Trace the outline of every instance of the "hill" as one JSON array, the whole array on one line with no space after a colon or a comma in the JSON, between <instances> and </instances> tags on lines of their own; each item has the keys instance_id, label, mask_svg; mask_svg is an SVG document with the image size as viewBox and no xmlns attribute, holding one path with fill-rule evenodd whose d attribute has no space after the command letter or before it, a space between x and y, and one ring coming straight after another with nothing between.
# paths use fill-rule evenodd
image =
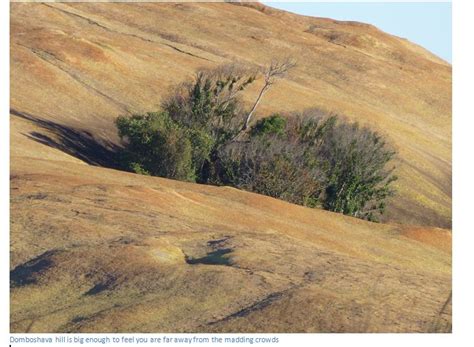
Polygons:
<instances>
[{"instance_id":1,"label":"hill","mask_svg":"<svg viewBox=\"0 0 474 347\"><path fill-rule=\"evenodd\" d=\"M88 131L98 140L118 142L113 120L117 115L156 109L169 87L189 78L199 67L207 67L234 60L251 65L264 65L274 57L293 56L299 65L287 79L271 90L261 104L260 116L276 111L288 111L314 107L337 113L375 128L390 138L399 152L398 196L391 205L386 220L450 228L451 218L451 66L408 41L388 35L369 25L298 16L264 7L253 7L224 4L135 4L45 3L41 4L12 4L11 32L12 36L12 108L67 126ZM257 85L246 94L248 102L254 101Z\"/></svg>"},{"instance_id":2,"label":"hill","mask_svg":"<svg viewBox=\"0 0 474 347\"><path fill-rule=\"evenodd\" d=\"M451 206L451 66L419 47L365 24L299 16L254 4L49 3L39 4L14 3L11 8L11 328L13 332L238 331L300 332L313 331L450 331L451 314L451 231ZM398 192L386 217L390 224L374 224L233 189L196 185L136 175L105 168L119 143L113 121L119 115L156 109L169 87L191 76L197 68L236 60L251 65L261 65L278 56L293 56L299 64L290 76L273 88L262 102L259 116L315 106L374 127L388 137L399 151ZM243 97L252 103L258 84Z\"/></svg>"},{"instance_id":3,"label":"hill","mask_svg":"<svg viewBox=\"0 0 474 347\"><path fill-rule=\"evenodd\" d=\"M450 329L451 313L449 298L451 286L450 232L442 229L418 228L370 223L333 213L297 206L278 200L225 187L220 188L147 177L89 166L52 150L44 156L57 155L56 160L16 157L12 169L11 328L13 332L203 332L216 331L239 332L366 332L408 332L445 331Z\"/></svg>"}]
</instances>

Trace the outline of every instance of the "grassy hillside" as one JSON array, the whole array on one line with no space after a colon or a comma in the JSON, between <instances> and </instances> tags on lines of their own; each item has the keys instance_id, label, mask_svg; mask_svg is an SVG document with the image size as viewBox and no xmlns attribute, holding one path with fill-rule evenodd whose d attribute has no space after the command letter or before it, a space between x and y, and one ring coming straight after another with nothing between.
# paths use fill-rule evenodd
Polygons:
<instances>
[{"instance_id":1,"label":"grassy hillside","mask_svg":"<svg viewBox=\"0 0 474 347\"><path fill-rule=\"evenodd\" d=\"M451 201L451 66L417 46L365 24L297 16L258 5L206 4L47 3L41 4L12 4L11 10L11 332L207 332L211 331L246 332L450 331L451 323L451 231ZM156 109L169 87L191 76L197 68L236 60L251 65L265 64L272 58L291 55L299 66L265 96L258 115L317 107L369 125L386 135L399 151L398 192L386 217L390 224L376 224L228 188L198 185L126 173L106 168L119 142L113 120L119 115ZM243 96L247 104L253 101L259 82Z\"/></svg>"},{"instance_id":2,"label":"grassy hillside","mask_svg":"<svg viewBox=\"0 0 474 347\"><path fill-rule=\"evenodd\" d=\"M450 232L446 230L375 224L324 211L305 208L270 198L233 189L204 186L130 174L88 166L68 157L59 155L55 161L17 156L12 167L11 329L16 332L75 332L252 331L282 332L391 331L444 331L450 329L451 312L449 299L451 284Z\"/></svg>"},{"instance_id":3,"label":"grassy hillside","mask_svg":"<svg viewBox=\"0 0 474 347\"><path fill-rule=\"evenodd\" d=\"M134 4L47 3L43 4L11 4L12 109L41 118L88 131L99 140L117 141L113 120L117 115L156 109L169 87L186 79L199 67L212 66L235 60L250 65L264 65L274 57L291 56L297 60L298 66L287 79L271 90L262 103L259 115L265 115L273 111L287 111L315 107L342 114L350 119L372 126L389 137L399 151L398 194L387 216L387 220L416 224L450 227L451 215L451 66L409 42L386 34L369 25L298 16L260 6L249 7L226 4ZM258 83L246 94L248 102L254 101Z\"/></svg>"}]
</instances>

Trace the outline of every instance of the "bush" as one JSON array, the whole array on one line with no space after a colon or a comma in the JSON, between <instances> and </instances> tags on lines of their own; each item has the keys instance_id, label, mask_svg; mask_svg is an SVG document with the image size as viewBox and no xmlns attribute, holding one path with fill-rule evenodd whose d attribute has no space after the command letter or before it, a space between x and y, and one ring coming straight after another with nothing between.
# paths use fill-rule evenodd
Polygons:
<instances>
[{"instance_id":1,"label":"bush","mask_svg":"<svg viewBox=\"0 0 474 347\"><path fill-rule=\"evenodd\" d=\"M252 127L251 132L253 136L257 136L273 134L278 135L283 135L285 129L286 123L286 119L279 115L272 115L272 116L258 120L256 124Z\"/></svg>"},{"instance_id":2,"label":"bush","mask_svg":"<svg viewBox=\"0 0 474 347\"><path fill-rule=\"evenodd\" d=\"M260 119L250 130L248 139L244 142L232 143L222 148L219 154L219 169L221 182L228 185L282 199L290 202L313 207L318 206L318 198L322 189L320 181L322 174L310 150L314 144L306 130L322 128L317 119L294 115L284 118L279 115L274 115L267 118Z\"/></svg>"},{"instance_id":3,"label":"bush","mask_svg":"<svg viewBox=\"0 0 474 347\"><path fill-rule=\"evenodd\" d=\"M127 140L127 145L122 157L126 168L137 173L173 178L178 180L195 181L195 175L192 158L192 152L193 148L189 139L179 126L173 121L169 117L167 113L163 112L161 113L148 113L144 115L135 115L131 117L118 117L116 121L120 137Z\"/></svg>"},{"instance_id":4,"label":"bush","mask_svg":"<svg viewBox=\"0 0 474 347\"><path fill-rule=\"evenodd\" d=\"M312 171L303 165L304 159L304 153L302 148L283 139L277 135L273 135L266 138L256 136L251 138L246 143L233 143L221 149L219 153L218 168L220 183L282 199L296 204L308 205L312 197L319 188L319 183L316 176L317 169Z\"/></svg>"},{"instance_id":5,"label":"bush","mask_svg":"<svg viewBox=\"0 0 474 347\"><path fill-rule=\"evenodd\" d=\"M163 109L167 112L174 121L189 129L198 129L206 133L216 144L220 144L230 139L237 134L242 126L244 116L239 98L240 93L255 80L255 73L234 65L226 65L213 70L202 70L197 73L193 81L179 85L165 100L162 105Z\"/></svg>"},{"instance_id":6,"label":"bush","mask_svg":"<svg viewBox=\"0 0 474 347\"><path fill-rule=\"evenodd\" d=\"M311 110L302 114L282 115L277 114L258 120L253 126L247 127L248 113L246 118L238 94L256 79L250 72L230 66L212 70L204 70L198 73L193 82L182 84L161 104L164 111L129 117L119 117L116 122L120 137L126 141L122 157L125 168L137 173L210 184L228 185L311 207L319 207L357 217L375 221L384 212L386 199L394 193L390 185L396 178L393 174L393 168L387 168L395 153L379 134L355 124L350 124L319 110Z\"/></svg>"},{"instance_id":7,"label":"bush","mask_svg":"<svg viewBox=\"0 0 474 347\"><path fill-rule=\"evenodd\" d=\"M323 207L329 210L342 213L356 217L372 220L376 220L376 214L382 214L385 208L385 199L393 194L390 183L396 180L396 176L392 175L394 168L387 169L386 166L395 154L387 145L380 135L365 128L361 128L357 124L347 124L343 123L334 127L328 132L327 137L318 152L325 175L325 194Z\"/></svg>"},{"instance_id":8,"label":"bush","mask_svg":"<svg viewBox=\"0 0 474 347\"><path fill-rule=\"evenodd\" d=\"M341 123L335 115L328 117L317 111L312 114L287 116L289 120L281 131L262 131L262 129L273 129L262 124L274 124L275 117L261 120L250 131L251 137L244 143L230 144L222 149L219 155L219 163L222 183L311 207L322 207L329 210L369 220L376 221L378 216L384 212L386 198L394 194L389 184L397 178L392 175L393 168L385 169L394 153L379 135L366 128L361 128L356 124Z\"/></svg>"}]
</instances>

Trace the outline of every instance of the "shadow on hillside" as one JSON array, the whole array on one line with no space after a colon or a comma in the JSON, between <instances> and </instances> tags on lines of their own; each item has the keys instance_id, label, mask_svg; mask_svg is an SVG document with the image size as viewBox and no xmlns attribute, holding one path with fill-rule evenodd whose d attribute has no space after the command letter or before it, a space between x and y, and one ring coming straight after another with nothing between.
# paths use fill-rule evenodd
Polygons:
<instances>
[{"instance_id":1,"label":"shadow on hillside","mask_svg":"<svg viewBox=\"0 0 474 347\"><path fill-rule=\"evenodd\" d=\"M39 132L32 132L25 136L42 144L58 149L91 165L117 169L120 168L118 161L118 155L120 147L109 141L105 141L94 138L92 134L86 131L74 129L48 120L44 120L27 113L18 111L14 109L10 109L11 115L27 120L42 128L54 133L59 138L57 140Z\"/></svg>"},{"instance_id":2,"label":"shadow on hillside","mask_svg":"<svg viewBox=\"0 0 474 347\"><path fill-rule=\"evenodd\" d=\"M10 273L10 288L15 288L37 283L37 277L43 272L49 270L54 264L52 257L58 252L56 251L47 251L41 255L23 264L19 265L14 269Z\"/></svg>"}]
</instances>

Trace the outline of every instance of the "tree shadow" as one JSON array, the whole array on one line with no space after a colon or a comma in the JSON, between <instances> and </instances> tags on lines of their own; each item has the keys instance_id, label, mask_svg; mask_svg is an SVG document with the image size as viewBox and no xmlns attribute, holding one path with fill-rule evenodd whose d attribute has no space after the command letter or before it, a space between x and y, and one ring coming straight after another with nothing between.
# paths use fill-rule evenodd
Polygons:
<instances>
[{"instance_id":1,"label":"tree shadow","mask_svg":"<svg viewBox=\"0 0 474 347\"><path fill-rule=\"evenodd\" d=\"M24 286L37 283L37 279L40 274L45 271L51 268L54 264L53 257L58 251L52 250L53 251L48 251L33 259L23 264L19 265L14 269L10 273L10 287L13 288L23 287Z\"/></svg>"},{"instance_id":2,"label":"tree shadow","mask_svg":"<svg viewBox=\"0 0 474 347\"><path fill-rule=\"evenodd\" d=\"M44 129L54 133L58 139L54 139L40 132L30 132L27 137L39 143L46 145L64 152L81 160L91 165L116 169L120 169L119 159L119 155L121 147L107 140L96 139L89 131L79 130L56 123L52 121L41 119L30 114L13 109L10 109L11 115L27 120Z\"/></svg>"}]
</instances>

